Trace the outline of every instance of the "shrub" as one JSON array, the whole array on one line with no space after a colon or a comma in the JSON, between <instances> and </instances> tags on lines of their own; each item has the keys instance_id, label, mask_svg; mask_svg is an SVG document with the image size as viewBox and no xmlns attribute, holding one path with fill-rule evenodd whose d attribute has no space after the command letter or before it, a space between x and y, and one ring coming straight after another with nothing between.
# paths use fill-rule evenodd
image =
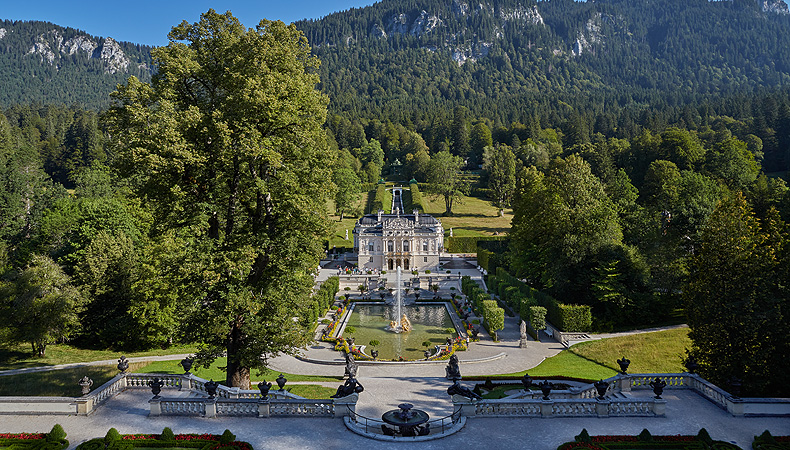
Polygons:
<instances>
[{"instance_id":1,"label":"shrub","mask_svg":"<svg viewBox=\"0 0 790 450\"><path fill-rule=\"evenodd\" d=\"M165 427L162 432L160 436L160 440L173 441L175 441L175 436L171 428L167 427Z\"/></svg>"},{"instance_id":2,"label":"shrub","mask_svg":"<svg viewBox=\"0 0 790 450\"><path fill-rule=\"evenodd\" d=\"M528 320L531 326L537 331L542 330L546 328L546 315L547 311L545 307L537 306L530 306Z\"/></svg>"},{"instance_id":3,"label":"shrub","mask_svg":"<svg viewBox=\"0 0 790 450\"><path fill-rule=\"evenodd\" d=\"M223 444L228 444L235 441L236 440L236 436L231 432L227 429L223 432L223 433L220 438L220 443Z\"/></svg>"},{"instance_id":4,"label":"shrub","mask_svg":"<svg viewBox=\"0 0 790 450\"><path fill-rule=\"evenodd\" d=\"M60 424L55 424L50 432L46 435L46 440L52 442L56 442L61 441L66 439L66 433Z\"/></svg>"}]
</instances>

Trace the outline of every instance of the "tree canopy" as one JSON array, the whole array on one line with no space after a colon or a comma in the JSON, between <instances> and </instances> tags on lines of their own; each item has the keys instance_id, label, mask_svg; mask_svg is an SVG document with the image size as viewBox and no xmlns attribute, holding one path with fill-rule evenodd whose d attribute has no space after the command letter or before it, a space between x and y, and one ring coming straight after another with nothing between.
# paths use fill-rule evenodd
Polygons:
<instances>
[{"instance_id":1,"label":"tree canopy","mask_svg":"<svg viewBox=\"0 0 790 450\"><path fill-rule=\"evenodd\" d=\"M318 60L312 56L306 39L294 26L264 20L254 29L246 29L228 12L221 15L210 9L195 23L182 22L169 33L170 44L152 52L159 71L149 85L132 78L112 95L116 103L106 114L113 148L118 152L118 167L153 210L153 240L175 240L184 245L182 264L190 268L176 275L176 286L184 303L179 311L186 317L188 335L199 343L198 362L204 364L227 352L227 384L248 388L250 368L265 368L269 356L282 352L293 353L307 339L297 320L312 288L311 270L316 267L322 236L327 232L325 182L330 179L335 156L328 150L322 126L326 119L327 98L316 90Z\"/></svg>"}]
</instances>

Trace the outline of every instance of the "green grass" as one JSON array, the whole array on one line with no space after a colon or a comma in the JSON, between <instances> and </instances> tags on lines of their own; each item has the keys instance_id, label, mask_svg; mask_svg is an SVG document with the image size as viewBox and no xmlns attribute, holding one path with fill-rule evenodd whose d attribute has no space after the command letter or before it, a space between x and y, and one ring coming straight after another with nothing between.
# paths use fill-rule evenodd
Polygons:
<instances>
[{"instance_id":1,"label":"green grass","mask_svg":"<svg viewBox=\"0 0 790 450\"><path fill-rule=\"evenodd\" d=\"M0 376L0 396L45 396L68 397L81 397L81 388L77 383L82 377L87 376L94 381L91 389L96 389L111 379L119 373L118 369L114 366L87 366L81 367L14 375Z\"/></svg>"},{"instance_id":2,"label":"green grass","mask_svg":"<svg viewBox=\"0 0 790 450\"><path fill-rule=\"evenodd\" d=\"M7 346L0 347L0 370L18 369L22 368L48 366L63 364L107 360L117 360L122 354L128 357L151 356L157 356L193 353L196 349L192 346L176 346L168 348L141 352L128 352L108 350L97 350L83 349L68 345L47 345L45 357L39 358L32 355L29 345Z\"/></svg>"},{"instance_id":3,"label":"green grass","mask_svg":"<svg viewBox=\"0 0 790 450\"><path fill-rule=\"evenodd\" d=\"M536 367L528 370L509 374L499 375L495 375L490 378L521 378L526 372L532 377L541 377L564 376L590 380L595 380L608 378L616 375L616 371L602 365L579 356L567 350L565 350L553 357L548 358Z\"/></svg>"},{"instance_id":4,"label":"green grass","mask_svg":"<svg viewBox=\"0 0 790 450\"><path fill-rule=\"evenodd\" d=\"M616 361L624 356L632 361L628 371L632 373L676 373L684 371L682 360L685 356L685 349L691 347L691 342L688 336L688 328L675 329L600 340L581 343L572 346L570 351L579 356L615 370L619 369Z\"/></svg>"},{"instance_id":5,"label":"green grass","mask_svg":"<svg viewBox=\"0 0 790 450\"><path fill-rule=\"evenodd\" d=\"M139 373L157 373L180 374L184 373L183 368L179 365L179 361L155 361L139 367L133 371ZM219 358L208 368L193 369L192 372L197 376L209 380L222 381L226 379L226 372L219 368L226 365L226 358ZM325 376L302 375L283 373L284 377L290 381L318 381L322 382L326 381L330 382L342 380L342 376L331 377ZM261 374L254 369L251 374L251 378L252 382L267 381L272 381L278 377L281 372L273 371L267 371Z\"/></svg>"},{"instance_id":6,"label":"green grass","mask_svg":"<svg viewBox=\"0 0 790 450\"><path fill-rule=\"evenodd\" d=\"M490 201L474 197L464 197L461 203L454 203L453 210L453 216L444 217L445 207L444 198L423 193L423 197L426 204L426 212L439 218L447 236L449 236L449 229L453 227L453 236L490 236L496 232L502 235L509 232L513 215L511 210L505 210L505 216L498 216L498 209L493 206Z\"/></svg>"},{"instance_id":7,"label":"green grass","mask_svg":"<svg viewBox=\"0 0 790 450\"><path fill-rule=\"evenodd\" d=\"M290 392L296 395L309 399L325 399L329 398L336 393L336 388L325 387L318 385L294 385L290 387L286 386L286 389Z\"/></svg>"}]
</instances>

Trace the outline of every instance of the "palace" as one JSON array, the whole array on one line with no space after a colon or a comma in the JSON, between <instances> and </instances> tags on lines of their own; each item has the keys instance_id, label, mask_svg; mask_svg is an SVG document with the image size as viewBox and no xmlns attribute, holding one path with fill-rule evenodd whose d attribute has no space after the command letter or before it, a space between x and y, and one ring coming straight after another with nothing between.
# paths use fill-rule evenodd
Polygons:
<instances>
[{"instance_id":1,"label":"palace","mask_svg":"<svg viewBox=\"0 0 790 450\"><path fill-rule=\"evenodd\" d=\"M382 210L375 214L368 214L358 220L353 231L354 239L354 250L358 256L358 268L365 269L394 270L398 267L408 270L417 270L435 268L439 263L439 258L444 242L444 231L439 220L429 215L420 213L417 209L411 214L402 215L397 206L393 208L394 214L384 214ZM394 204L401 204L399 200L401 193L400 188L393 189Z\"/></svg>"}]
</instances>

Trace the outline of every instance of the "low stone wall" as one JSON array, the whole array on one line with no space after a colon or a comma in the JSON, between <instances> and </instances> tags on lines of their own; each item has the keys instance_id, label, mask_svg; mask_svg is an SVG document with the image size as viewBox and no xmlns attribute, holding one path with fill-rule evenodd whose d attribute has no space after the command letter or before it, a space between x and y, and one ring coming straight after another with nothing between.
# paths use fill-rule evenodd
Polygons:
<instances>
[{"instance_id":1,"label":"low stone wall","mask_svg":"<svg viewBox=\"0 0 790 450\"><path fill-rule=\"evenodd\" d=\"M609 386L603 399L598 399L596 389L592 384L586 387L550 392L550 400L542 400L542 394L524 391L498 400L473 400L457 395L452 397L454 405L461 408L463 415L470 417L591 417L664 416L666 411L666 400L649 397L635 397L615 398L616 394L627 394L634 390L652 389L649 383L658 377L666 383L664 390L683 389L692 390L735 416L790 416L790 399L782 398L741 398L735 397L696 374L683 373L669 374L654 373L650 374L619 374L606 380Z\"/></svg>"}]
</instances>

